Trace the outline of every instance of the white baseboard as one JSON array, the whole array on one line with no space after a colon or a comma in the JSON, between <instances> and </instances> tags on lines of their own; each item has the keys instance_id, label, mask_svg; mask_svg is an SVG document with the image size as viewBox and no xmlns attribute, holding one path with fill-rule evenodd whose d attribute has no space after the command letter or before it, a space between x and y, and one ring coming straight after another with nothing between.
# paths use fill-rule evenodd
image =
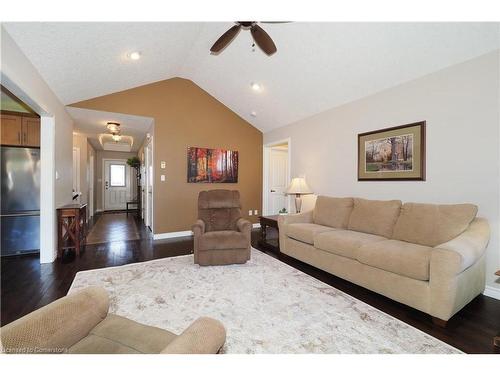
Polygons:
<instances>
[{"instance_id":1,"label":"white baseboard","mask_svg":"<svg viewBox=\"0 0 500 375\"><path fill-rule=\"evenodd\" d=\"M498 288L487 285L483 293L486 296L500 300L500 288Z\"/></svg>"},{"instance_id":2,"label":"white baseboard","mask_svg":"<svg viewBox=\"0 0 500 375\"><path fill-rule=\"evenodd\" d=\"M194 233L190 230L188 230L186 231L169 232L163 233L158 233L153 235L153 239L156 240L164 239L181 237L188 236L192 235Z\"/></svg>"}]
</instances>

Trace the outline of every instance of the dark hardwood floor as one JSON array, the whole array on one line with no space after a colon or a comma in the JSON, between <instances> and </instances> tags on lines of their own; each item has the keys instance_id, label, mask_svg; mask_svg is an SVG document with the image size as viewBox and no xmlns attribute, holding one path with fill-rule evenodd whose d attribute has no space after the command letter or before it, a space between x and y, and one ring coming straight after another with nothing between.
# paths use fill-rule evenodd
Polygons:
<instances>
[{"instance_id":1,"label":"dark hardwood floor","mask_svg":"<svg viewBox=\"0 0 500 375\"><path fill-rule=\"evenodd\" d=\"M78 259L70 252L65 254L63 259L50 264L39 264L39 256L20 256L1 259L1 326L14 320L61 297L65 296L77 272L84 270L115 266L192 253L193 248L192 237L187 237L165 240L153 241L149 231L131 215L124 219L124 213L107 214L116 216L116 227L113 228L113 220L102 221L114 232L113 241L87 245L85 250ZM418 311L296 260L285 255L266 251L258 246L259 230L254 230L252 234L252 246L266 253L409 324L467 353L500 353L499 349L494 347L492 341L494 336L500 332L500 301L481 295L475 299L451 319L446 328L441 328L433 324L429 316ZM140 238L136 240L126 240L127 236L124 232L124 240L120 240L119 231L129 227L135 224Z\"/></svg>"}]
</instances>

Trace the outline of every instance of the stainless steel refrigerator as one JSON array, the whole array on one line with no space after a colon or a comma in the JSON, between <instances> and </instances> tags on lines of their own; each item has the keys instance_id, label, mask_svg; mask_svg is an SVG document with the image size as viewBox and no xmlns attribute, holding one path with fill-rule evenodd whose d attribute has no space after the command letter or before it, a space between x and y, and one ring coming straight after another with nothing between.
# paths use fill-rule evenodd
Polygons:
<instances>
[{"instance_id":1,"label":"stainless steel refrigerator","mask_svg":"<svg viewBox=\"0 0 500 375\"><path fill-rule=\"evenodd\" d=\"M40 148L28 148L0 146L0 154L1 200L0 204L1 210L1 256L7 256L28 253L39 252L40 230Z\"/></svg>"}]
</instances>

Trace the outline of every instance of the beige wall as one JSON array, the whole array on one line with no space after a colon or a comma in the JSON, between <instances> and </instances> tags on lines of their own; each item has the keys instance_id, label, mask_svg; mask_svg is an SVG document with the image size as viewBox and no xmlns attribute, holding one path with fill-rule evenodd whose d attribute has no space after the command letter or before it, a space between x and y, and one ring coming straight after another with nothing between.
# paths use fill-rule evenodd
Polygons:
<instances>
[{"instance_id":1,"label":"beige wall","mask_svg":"<svg viewBox=\"0 0 500 375\"><path fill-rule=\"evenodd\" d=\"M154 169L155 173L154 190L154 233L160 233L189 230L197 215L197 198L199 191L207 189L225 188L241 190L243 210L245 216L251 208L261 210L262 180L262 133L189 80L174 78L105 96L73 104L77 107L153 117L155 121L153 144L154 150ZM187 150L187 146L193 146L239 150L239 180L237 184L187 184ZM166 161L166 170L159 169L160 161ZM166 182L160 182L160 174L166 174ZM253 222L257 221L255 216L250 216Z\"/></svg>"},{"instance_id":2,"label":"beige wall","mask_svg":"<svg viewBox=\"0 0 500 375\"><path fill-rule=\"evenodd\" d=\"M104 179L103 170L103 159L128 159L138 155L134 152L124 152L96 150L95 181L95 185L96 207L97 210L104 210L103 189L103 183ZM131 175L130 177L131 187L131 198L134 198L136 195L136 185L135 170L130 167L130 171Z\"/></svg>"},{"instance_id":3,"label":"beige wall","mask_svg":"<svg viewBox=\"0 0 500 375\"><path fill-rule=\"evenodd\" d=\"M492 236L487 252L487 282L490 288L500 288L499 284L495 282L494 271L500 268L499 226L499 55L497 51L376 94L330 110L265 134L264 143L291 137L292 177L304 174L308 183L315 193L337 196L355 196L378 199L399 199L407 201L445 203L470 202L479 205L479 215L488 218L492 231ZM427 182L357 182L357 134L382 128L427 120ZM314 198L305 196L304 209L312 207Z\"/></svg>"}]
</instances>

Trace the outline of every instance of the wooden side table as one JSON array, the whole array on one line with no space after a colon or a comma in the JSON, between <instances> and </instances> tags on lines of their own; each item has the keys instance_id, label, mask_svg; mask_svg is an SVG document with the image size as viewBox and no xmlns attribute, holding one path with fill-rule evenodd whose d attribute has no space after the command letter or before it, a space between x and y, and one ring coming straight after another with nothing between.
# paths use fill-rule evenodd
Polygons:
<instances>
[{"instance_id":1,"label":"wooden side table","mask_svg":"<svg viewBox=\"0 0 500 375\"><path fill-rule=\"evenodd\" d=\"M279 253L279 236L278 219L279 215L272 215L268 216L259 216L261 234L261 238L258 242L259 246L263 247L265 249L277 252ZM275 228L278 234L278 238L272 239L268 238L268 234L267 227Z\"/></svg>"},{"instance_id":2,"label":"wooden side table","mask_svg":"<svg viewBox=\"0 0 500 375\"><path fill-rule=\"evenodd\" d=\"M493 340L494 346L499 347L500 347L500 333L498 333L497 336L495 336ZM500 276L500 270L498 270L495 274L496 276Z\"/></svg>"},{"instance_id":3,"label":"wooden side table","mask_svg":"<svg viewBox=\"0 0 500 375\"><path fill-rule=\"evenodd\" d=\"M77 256L79 256L81 248L86 244L86 208L87 204L68 204L57 209L58 227L58 250L57 257L61 258L65 249L74 248Z\"/></svg>"}]
</instances>

